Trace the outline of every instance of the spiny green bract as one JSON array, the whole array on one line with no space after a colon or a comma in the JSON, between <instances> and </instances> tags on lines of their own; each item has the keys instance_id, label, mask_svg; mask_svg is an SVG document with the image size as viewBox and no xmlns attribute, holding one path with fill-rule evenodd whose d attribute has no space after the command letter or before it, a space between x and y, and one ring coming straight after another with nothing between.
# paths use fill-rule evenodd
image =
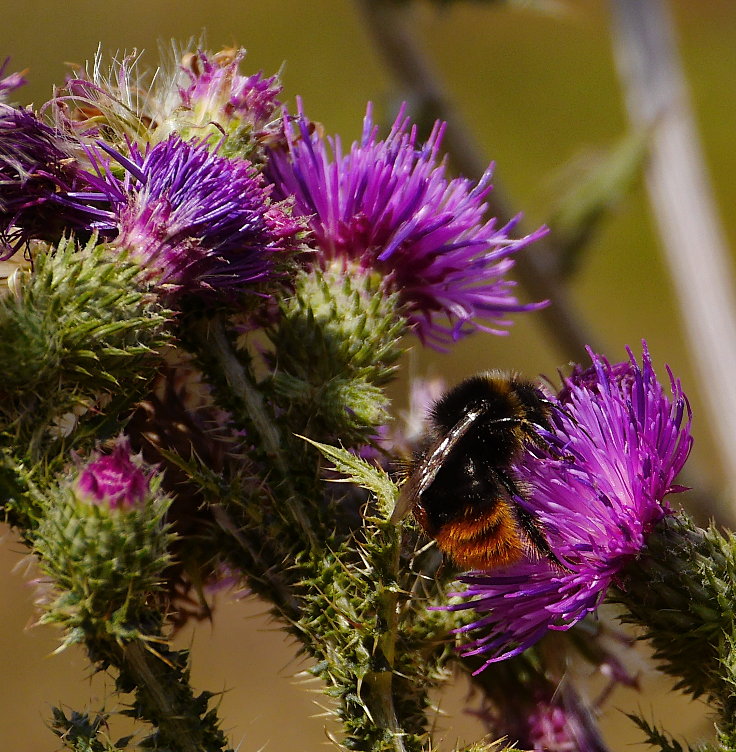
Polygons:
<instances>
[{"instance_id":1,"label":"spiny green bract","mask_svg":"<svg viewBox=\"0 0 736 752\"><path fill-rule=\"evenodd\" d=\"M268 333L274 345L275 376L272 383L277 394L288 401L294 424L300 428L309 424L311 437L320 438L340 437L345 444L362 443L380 425L388 421L386 397L381 389L394 375L397 361L403 351L399 341L407 325L399 313L397 296L385 293L370 275L351 272L338 263L326 270L301 271L295 279L295 294L282 300L280 323Z\"/></svg>"},{"instance_id":2,"label":"spiny green bract","mask_svg":"<svg viewBox=\"0 0 736 752\"><path fill-rule=\"evenodd\" d=\"M45 514L33 538L33 547L40 559L42 570L53 579L53 594L41 622L59 624L68 631L63 644L111 638L122 641L139 635L138 625L159 589L163 572L170 560L167 549L174 536L167 531L164 519L170 500L157 492L160 477L151 481L151 493L145 501L135 507L111 509L106 503L93 504L79 499L69 482L46 493Z\"/></svg>"},{"instance_id":3,"label":"spiny green bract","mask_svg":"<svg viewBox=\"0 0 736 752\"><path fill-rule=\"evenodd\" d=\"M167 314L151 295L135 285L140 267L119 255L112 255L104 245L89 244L81 249L71 240L62 240L57 249L35 255L33 269L22 273L13 291L0 296L0 361L3 365L3 377L0 386L0 431L7 433L15 444L26 439L26 432L59 421L64 414L97 401L104 392L124 394L151 376L160 361L155 351L169 339L165 329Z\"/></svg>"},{"instance_id":4,"label":"spiny green bract","mask_svg":"<svg viewBox=\"0 0 736 752\"><path fill-rule=\"evenodd\" d=\"M311 441L333 465L333 469L377 496L364 509L364 526L354 537L325 548L322 556L313 556L303 569L312 576L303 583L302 614L297 624L318 663L312 671L327 683L327 693L338 700L337 714L346 729L345 748L377 752L397 749L397 736L403 749L417 752L428 748L427 713L430 706L428 691L449 676L444 666L452 654L451 628L457 625L457 615L446 611L427 611L427 601L418 596L425 575L412 570L402 555L402 529L388 520L399 492L385 472L345 450Z\"/></svg>"},{"instance_id":5,"label":"spiny green bract","mask_svg":"<svg viewBox=\"0 0 736 752\"><path fill-rule=\"evenodd\" d=\"M54 734L58 736L66 748L78 752L115 752L124 748L128 739L123 739L113 742L108 739L106 732L107 716L102 714L91 716L87 713L72 711L68 717L62 709L54 707L51 728Z\"/></svg>"},{"instance_id":6,"label":"spiny green bract","mask_svg":"<svg viewBox=\"0 0 736 752\"><path fill-rule=\"evenodd\" d=\"M243 159L248 160L257 165L264 162L263 147L259 144L253 124L234 118L225 124L216 123L211 118L206 122L192 122L191 113L186 111L182 111L184 116L175 124L175 130L182 139L187 140L197 139L207 143L212 149L217 149L218 155L232 159Z\"/></svg>"},{"instance_id":7,"label":"spiny green bract","mask_svg":"<svg viewBox=\"0 0 736 752\"><path fill-rule=\"evenodd\" d=\"M715 701L720 717L718 723L723 739L736 734L736 607L732 595L736 588L736 534L722 534L713 526L703 531L683 514L664 519L649 538L646 556L631 565L621 589L614 597L629 609L623 619L644 627L644 635L651 643L663 670L677 679L677 686L696 697L704 695Z\"/></svg>"},{"instance_id":8,"label":"spiny green bract","mask_svg":"<svg viewBox=\"0 0 736 752\"><path fill-rule=\"evenodd\" d=\"M451 613L427 611L427 602L411 594L411 586L418 575L407 569L405 560L401 562L401 573L390 564L391 549L399 543L400 529L391 523L366 526L364 542L350 541L313 567L320 573L306 583L299 629L310 637L307 642L317 662L313 670L327 685L326 693L338 701L336 712L345 729L344 746L349 749L379 751L396 749L395 733L401 734L401 747L409 752L429 749L430 738L426 732L430 707L429 691L450 677L445 665L453 656L451 628L456 626Z\"/></svg>"}]
</instances>

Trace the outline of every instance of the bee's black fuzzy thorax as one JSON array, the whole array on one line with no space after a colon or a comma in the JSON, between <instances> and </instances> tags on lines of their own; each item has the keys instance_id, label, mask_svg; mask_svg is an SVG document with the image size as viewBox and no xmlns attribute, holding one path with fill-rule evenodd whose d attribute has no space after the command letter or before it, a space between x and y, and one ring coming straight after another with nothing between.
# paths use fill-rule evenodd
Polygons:
<instances>
[{"instance_id":1,"label":"bee's black fuzzy thorax","mask_svg":"<svg viewBox=\"0 0 736 752\"><path fill-rule=\"evenodd\" d=\"M537 433L541 429L550 430L550 402L536 385L517 376L491 371L469 378L452 389L436 403L430 414L431 436L427 449L418 457L405 494L422 526L459 565L484 568L514 561L525 550L534 550L555 561L541 529L533 516L519 505L519 499L527 497L528 491L514 474L512 464L527 445L546 445L545 439Z\"/></svg>"},{"instance_id":2,"label":"bee's black fuzzy thorax","mask_svg":"<svg viewBox=\"0 0 736 752\"><path fill-rule=\"evenodd\" d=\"M467 379L456 386L440 399L434 406L431 413L432 424L437 432L441 434L450 432L471 409L483 410L477 421L478 431L483 426L493 427L494 422L500 426L494 433L501 431L506 427L523 424L530 424L549 429L549 404L544 394L537 386L515 375L508 376L496 371L479 374Z\"/></svg>"}]
</instances>

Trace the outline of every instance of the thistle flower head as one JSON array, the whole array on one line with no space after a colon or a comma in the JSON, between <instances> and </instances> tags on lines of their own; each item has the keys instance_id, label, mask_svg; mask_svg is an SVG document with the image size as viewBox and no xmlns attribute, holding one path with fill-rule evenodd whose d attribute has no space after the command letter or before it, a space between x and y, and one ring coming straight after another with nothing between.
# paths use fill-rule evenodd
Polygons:
<instances>
[{"instance_id":1,"label":"thistle flower head","mask_svg":"<svg viewBox=\"0 0 736 752\"><path fill-rule=\"evenodd\" d=\"M524 723L519 729L519 733L512 737L518 739L525 748L541 752L576 752L581 749L590 752L607 752L607 748L600 737L595 720L591 712L573 692L563 687L559 697L542 693L532 697Z\"/></svg>"},{"instance_id":2,"label":"thistle flower head","mask_svg":"<svg viewBox=\"0 0 736 752\"><path fill-rule=\"evenodd\" d=\"M101 144L127 172L123 178L117 178L111 168L90 179L110 209L100 213L94 228L112 234L114 245L127 251L148 269L152 278L183 292L223 290L240 291L243 287L269 278L274 272L274 255L292 247L294 237L301 228L301 221L290 218L286 204L272 204L262 178L247 160L221 158L199 142L187 142L174 135L142 153L133 147L130 159Z\"/></svg>"},{"instance_id":3,"label":"thistle flower head","mask_svg":"<svg viewBox=\"0 0 736 752\"><path fill-rule=\"evenodd\" d=\"M277 98L282 89L277 76L265 78L261 72L248 76L241 75L238 68L245 57L245 49L225 49L213 55L201 50L194 54L185 55L181 69L188 79L188 85L178 87L181 101L194 125L203 126L215 121L227 130L234 119L242 127L254 132L263 131L278 115L281 105Z\"/></svg>"},{"instance_id":4,"label":"thistle flower head","mask_svg":"<svg viewBox=\"0 0 736 752\"><path fill-rule=\"evenodd\" d=\"M507 275L514 263L513 254L543 233L544 229L516 241L508 237L515 223L499 228L494 220L484 221L485 198L490 189L490 167L476 185L464 178L448 179L438 153L445 125L437 122L426 144L417 144L417 133L402 108L386 140L379 140L370 105L365 116L362 137L344 155L339 138L324 139L299 111L295 127L287 120L284 128L288 150L273 149L266 169L280 196L295 196L295 211L309 218L312 241L324 263L333 259L358 261L364 270L379 272L389 290L398 292L410 321L421 340L437 345L446 344L478 329L499 333L508 325L507 313L536 309L538 305L519 304Z\"/></svg>"},{"instance_id":5,"label":"thistle flower head","mask_svg":"<svg viewBox=\"0 0 736 752\"><path fill-rule=\"evenodd\" d=\"M6 247L0 250L0 257L8 258L24 243L34 238L56 243L66 231L82 231L88 228L91 218L87 207L65 201L65 196L86 187L85 175L73 156L69 144L59 132L44 123L30 110L12 107L0 103L0 243Z\"/></svg>"},{"instance_id":6,"label":"thistle flower head","mask_svg":"<svg viewBox=\"0 0 736 752\"><path fill-rule=\"evenodd\" d=\"M549 683L539 686L516 686L501 685L492 705L476 713L484 721L495 736L502 735L516 742L519 748L536 752L608 752L600 736L594 715L570 687L568 682L563 681L560 685Z\"/></svg>"},{"instance_id":7,"label":"thistle flower head","mask_svg":"<svg viewBox=\"0 0 736 752\"><path fill-rule=\"evenodd\" d=\"M166 62L151 75L141 64L141 55L134 52L105 63L102 53L98 52L92 64L75 72L62 89L48 104L60 130L86 138L103 138L116 147L124 150L127 144L137 144L139 148L160 143L176 133L185 140L195 138L226 156L252 157L261 152L259 139L279 122L280 104L277 98L281 88L276 76L266 78L261 73L245 76L238 71L246 52L242 49L226 49L214 54L201 50L196 53L183 53L175 45Z\"/></svg>"},{"instance_id":8,"label":"thistle flower head","mask_svg":"<svg viewBox=\"0 0 736 752\"><path fill-rule=\"evenodd\" d=\"M460 579L469 586L462 596L466 600L450 609L475 608L480 618L460 630L485 633L461 649L465 654L487 654L489 663L517 655L540 639L549 630L566 630L596 608L627 563L640 554L654 525L672 512L665 495L684 489L673 484L691 449L689 405L679 382L670 374L670 397L656 378L646 344L640 366L629 351L630 361L611 366L602 356L592 355L593 368L575 373L566 384L554 413L555 432L552 440L559 445L559 454L530 452L520 459L514 472L532 491L528 500L519 500L541 521L553 551L567 570L556 568L545 560L526 560L499 571L470 573Z\"/></svg>"},{"instance_id":9,"label":"thistle flower head","mask_svg":"<svg viewBox=\"0 0 736 752\"><path fill-rule=\"evenodd\" d=\"M76 67L65 83L43 107L43 111L48 112L58 130L84 142L88 145L93 144L95 139L102 138L121 148L134 143L142 146L160 139L155 138L158 127L180 103L171 77L158 69L153 76L141 64L141 55L137 52L126 53L107 62L103 50L99 48L92 62Z\"/></svg>"},{"instance_id":10,"label":"thistle flower head","mask_svg":"<svg viewBox=\"0 0 736 752\"><path fill-rule=\"evenodd\" d=\"M98 456L83 468L76 481L76 491L78 496L95 504L105 504L111 509L136 507L142 504L149 492L149 477L134 460L128 439L120 437L111 454Z\"/></svg>"}]
</instances>

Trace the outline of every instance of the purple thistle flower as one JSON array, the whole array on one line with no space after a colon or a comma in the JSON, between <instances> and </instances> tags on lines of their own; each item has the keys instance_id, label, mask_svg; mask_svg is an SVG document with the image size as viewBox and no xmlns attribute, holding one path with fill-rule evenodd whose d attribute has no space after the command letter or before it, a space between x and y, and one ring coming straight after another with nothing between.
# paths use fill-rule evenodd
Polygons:
<instances>
[{"instance_id":1,"label":"purple thistle flower","mask_svg":"<svg viewBox=\"0 0 736 752\"><path fill-rule=\"evenodd\" d=\"M7 95L11 92L27 83L27 81L24 77L23 73L16 72L3 76L11 58L7 57L0 66L0 103L7 101Z\"/></svg>"},{"instance_id":2,"label":"purple thistle flower","mask_svg":"<svg viewBox=\"0 0 736 752\"><path fill-rule=\"evenodd\" d=\"M295 196L295 211L309 218L312 240L325 264L333 260L356 262L367 271L378 270L389 289L397 291L419 338L439 347L478 329L500 334L509 323L507 313L534 310L544 304L520 304L513 293L514 282L505 278L514 264L513 254L546 232L544 228L517 241L508 237L517 220L497 229L494 219L484 222L485 198L490 190L491 167L476 185L464 178L448 179L438 153L445 125L437 122L425 146L418 145L416 127L410 125L403 106L386 140L378 140L369 104L364 121L362 138L344 155L339 138L323 139L317 129L312 129L300 109L297 121L298 133L287 119L284 130L289 150L273 149L266 169L280 196Z\"/></svg>"},{"instance_id":3,"label":"purple thistle flower","mask_svg":"<svg viewBox=\"0 0 736 752\"><path fill-rule=\"evenodd\" d=\"M503 736L516 743L519 748L536 752L608 752L602 739L592 709L586 707L568 683L563 681L560 685L550 683L531 687L500 685L492 705L477 713L495 736Z\"/></svg>"},{"instance_id":4,"label":"purple thistle flower","mask_svg":"<svg viewBox=\"0 0 736 752\"><path fill-rule=\"evenodd\" d=\"M85 175L74 158L69 144L60 133L42 122L34 113L25 109L17 109L0 103L0 241L6 248L0 251L0 258L8 258L25 242L31 239L38 239L56 243L66 231L85 231L92 220L89 207L68 201L65 197L86 188Z\"/></svg>"},{"instance_id":5,"label":"purple thistle flower","mask_svg":"<svg viewBox=\"0 0 736 752\"><path fill-rule=\"evenodd\" d=\"M573 374L559 398L560 409L554 411L555 432L551 439L560 449L554 456L530 450L517 464L514 472L532 490L529 500L518 500L537 516L546 531L550 546L568 571L553 567L547 560L525 560L498 571L469 573L460 578L469 587L461 594L465 602L447 607L452 610L475 608L480 618L458 631L484 634L460 649L465 655L488 654L486 665L519 654L539 640L549 630L567 630L600 604L610 584L617 582L622 569L641 552L653 527L671 511L665 495L685 489L672 483L687 459L693 441L690 435L691 412L679 381L669 372L671 397L666 395L654 372L645 343L640 367L629 350L630 361L612 366L602 357L591 353L593 367Z\"/></svg>"},{"instance_id":6,"label":"purple thistle flower","mask_svg":"<svg viewBox=\"0 0 736 752\"><path fill-rule=\"evenodd\" d=\"M527 708L527 716L517 729L517 734L509 733L510 738L517 739L522 748L543 752L607 752L591 710L585 707L576 693L563 684L561 691L551 694L540 693L531 699L531 704Z\"/></svg>"},{"instance_id":7,"label":"purple thistle flower","mask_svg":"<svg viewBox=\"0 0 736 752\"><path fill-rule=\"evenodd\" d=\"M88 500L94 504L105 504L112 509L122 509L135 507L141 505L149 493L149 477L133 459L128 438L122 437L117 442L111 454L100 456L86 465L76 481L76 492L80 498Z\"/></svg>"},{"instance_id":8,"label":"purple thistle flower","mask_svg":"<svg viewBox=\"0 0 736 752\"><path fill-rule=\"evenodd\" d=\"M274 274L274 254L293 248L295 235L302 229L302 220L291 218L284 204L272 204L269 199L270 188L247 160L221 158L203 143L181 141L176 135L142 153L135 147L127 158L100 142L99 146L126 169L123 179L116 178L113 170L100 168L98 176L90 176L90 181L110 208L99 211L93 228L114 235L114 245L129 252L150 271L150 276L182 292L222 290L237 292L245 285L269 278ZM89 201L92 193L81 198Z\"/></svg>"},{"instance_id":9,"label":"purple thistle flower","mask_svg":"<svg viewBox=\"0 0 736 752\"><path fill-rule=\"evenodd\" d=\"M201 50L194 55L187 55L181 69L191 79L188 86L179 88L179 94L183 105L194 112L206 114L209 121L226 122L234 118L251 125L255 131L263 129L275 118L281 106L277 98L282 88L276 75L265 79L261 72L245 77L237 71L245 56L245 50L228 49L210 56Z\"/></svg>"}]
</instances>

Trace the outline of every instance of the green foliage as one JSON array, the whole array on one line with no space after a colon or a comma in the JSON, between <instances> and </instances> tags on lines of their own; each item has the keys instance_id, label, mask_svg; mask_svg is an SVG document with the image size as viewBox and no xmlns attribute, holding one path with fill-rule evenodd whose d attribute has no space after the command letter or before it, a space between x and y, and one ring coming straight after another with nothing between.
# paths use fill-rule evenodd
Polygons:
<instances>
[{"instance_id":1,"label":"green foliage","mask_svg":"<svg viewBox=\"0 0 736 752\"><path fill-rule=\"evenodd\" d=\"M140 748L155 750L174 750L178 752L217 752L221 751L232 752L221 729L215 708L210 707L213 694L205 691L195 695L190 685L188 651L173 651L163 644L155 651L149 646L137 641L121 647L117 658L120 671L117 681L117 691L136 694L131 709L125 713L139 720L146 720L156 727L156 731L141 742Z\"/></svg>"},{"instance_id":2,"label":"green foliage","mask_svg":"<svg viewBox=\"0 0 736 752\"><path fill-rule=\"evenodd\" d=\"M387 473L380 468L367 462L350 451L314 441L305 437L301 437L317 448L326 458L334 463L334 471L345 477L336 482L350 482L371 492L377 499L379 511L383 517L389 516L396 502L397 494L397 488Z\"/></svg>"},{"instance_id":3,"label":"green foliage","mask_svg":"<svg viewBox=\"0 0 736 752\"><path fill-rule=\"evenodd\" d=\"M480 740L469 745L456 748L456 752L511 752L518 749L515 745L508 746L502 741L494 741L487 739L483 740Z\"/></svg>"},{"instance_id":4,"label":"green foliage","mask_svg":"<svg viewBox=\"0 0 736 752\"><path fill-rule=\"evenodd\" d=\"M98 714L93 717L86 713L72 711L69 718L62 709L56 707L52 708L53 718L51 725L52 730L60 739L66 748L75 752L114 752L123 748L127 743L128 739L122 739L112 743L106 738L105 727L107 720L107 716L103 714Z\"/></svg>"},{"instance_id":5,"label":"green foliage","mask_svg":"<svg viewBox=\"0 0 736 752\"><path fill-rule=\"evenodd\" d=\"M62 240L58 248L34 256L34 268L21 274L12 292L0 296L0 360L3 364L3 377L0 386L0 441L25 455L34 467L44 453L54 456L49 450L54 438L61 438L79 417L87 413L97 416L103 403L111 399L117 411L133 404L160 364L159 350L169 340L166 332L167 314L152 296L137 286L138 265L110 253L104 245L89 244L79 249L72 240Z\"/></svg>"},{"instance_id":6,"label":"green foliage","mask_svg":"<svg viewBox=\"0 0 736 752\"><path fill-rule=\"evenodd\" d=\"M683 747L680 743L670 737L648 722L639 715L626 713L627 717L644 732L646 739L646 743L652 746L657 747L663 752L691 752L692 748L688 746Z\"/></svg>"},{"instance_id":7,"label":"green foliage","mask_svg":"<svg viewBox=\"0 0 736 752\"><path fill-rule=\"evenodd\" d=\"M154 731L140 743L143 748L189 752L227 749L227 744L214 709L210 708L211 692L194 693L189 684L188 652L171 650L162 634L163 573L171 564L170 548L174 537L164 521L171 500L159 492L160 476L153 479L148 497L134 507L112 508L105 503L91 503L78 497L70 481L46 493L42 508L46 511L32 540L43 571L54 584L41 621L64 627L64 646L77 642L85 644L91 661L99 669L117 667L116 689L121 693L133 693L133 701L127 714L154 725ZM55 713L54 728L65 731L75 750L94 752L109 749L98 735L100 720L74 714L69 720L60 711Z\"/></svg>"},{"instance_id":8,"label":"green foliage","mask_svg":"<svg viewBox=\"0 0 736 752\"><path fill-rule=\"evenodd\" d=\"M717 744L713 745L705 745L697 752L736 752L736 734L732 728L729 730L724 730L717 728Z\"/></svg>"},{"instance_id":9,"label":"green foliage","mask_svg":"<svg viewBox=\"0 0 736 752\"><path fill-rule=\"evenodd\" d=\"M452 654L450 630L459 623L455 614L426 610L431 601L423 599L416 582L423 575L414 570L404 550L403 529L388 520L399 491L387 474L344 449L314 443L347 480L369 490L374 498L365 504L363 529L334 550L329 550L307 570L320 573L304 583L303 612L297 627L308 639L305 645L317 660L314 670L330 688L328 693L339 700L338 715L346 730L345 747L358 750L424 750L431 741L427 733L428 691L449 676L445 666Z\"/></svg>"},{"instance_id":10,"label":"green foliage","mask_svg":"<svg viewBox=\"0 0 736 752\"><path fill-rule=\"evenodd\" d=\"M647 555L630 566L615 598L628 608L622 619L642 626L662 670L676 678L676 687L698 697L704 695L714 702L719 712L719 724L724 740L736 732L736 655L733 650L736 639L736 608L733 597L736 587L736 537L733 533L723 534L713 526L705 530L696 527L688 517L680 515L665 519L649 538Z\"/></svg>"},{"instance_id":11,"label":"green foliage","mask_svg":"<svg viewBox=\"0 0 736 752\"><path fill-rule=\"evenodd\" d=\"M169 315L152 296L136 284L139 266L93 242L81 249L71 240L62 240L57 248L35 254L33 269L22 273L11 291L0 296L0 362L4 363L0 390L0 502L9 521L24 528L33 528L40 513L36 506L38 496L29 493L29 483L45 488L64 467L69 449L88 450L98 441L118 433L127 411L142 397L161 363L161 351L170 339L167 330Z\"/></svg>"},{"instance_id":12,"label":"green foliage","mask_svg":"<svg viewBox=\"0 0 736 752\"><path fill-rule=\"evenodd\" d=\"M35 257L33 270L22 274L13 293L0 297L0 327L4 335L0 340L0 356L4 365L3 386L9 396L36 393L39 398L57 380L68 389L98 389L103 381L114 387L120 386L120 372L129 371L134 379L141 379L141 360L152 356L152 348L163 345L161 327L167 319L155 300L136 287L135 280L140 270L138 265L108 251L104 245L89 245L79 250L72 240L62 240L58 248Z\"/></svg>"},{"instance_id":13,"label":"green foliage","mask_svg":"<svg viewBox=\"0 0 736 752\"><path fill-rule=\"evenodd\" d=\"M398 312L398 296L385 292L374 278L360 271L348 269L337 263L326 270L299 271L295 280L295 293L282 299L279 323L268 332L274 348L273 357L274 367L273 386L276 397L288 406L287 420L295 431L308 425L310 434L317 439L340 439L348 445L366 443L377 427L388 421L387 400L382 389L395 375L397 361L403 351L400 341L407 325Z\"/></svg>"}]
</instances>

